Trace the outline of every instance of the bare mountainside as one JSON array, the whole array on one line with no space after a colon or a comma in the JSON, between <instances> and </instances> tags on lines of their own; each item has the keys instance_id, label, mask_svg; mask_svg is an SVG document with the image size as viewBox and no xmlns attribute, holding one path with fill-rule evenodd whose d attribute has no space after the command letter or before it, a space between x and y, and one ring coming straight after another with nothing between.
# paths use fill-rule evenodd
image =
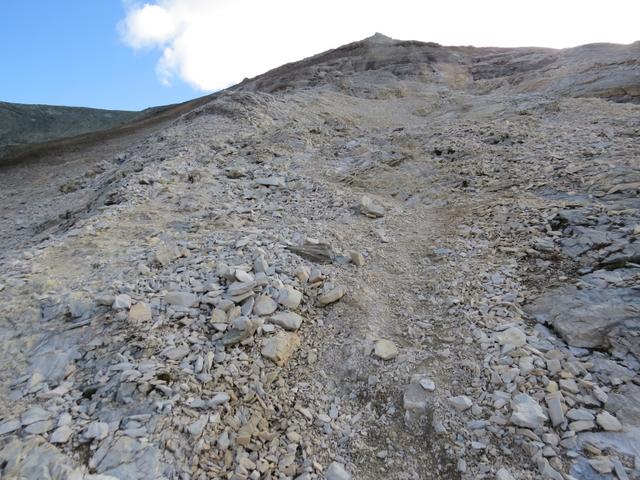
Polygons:
<instances>
[{"instance_id":1,"label":"bare mountainside","mask_svg":"<svg viewBox=\"0 0 640 480\"><path fill-rule=\"evenodd\" d=\"M0 471L3 478L78 479L497 479L640 479L640 162L639 45L596 44L564 50L449 47L376 36L282 67L191 104L157 122L139 123L91 139L72 140L0 168L0 269Z\"/></svg>"},{"instance_id":2,"label":"bare mountainside","mask_svg":"<svg viewBox=\"0 0 640 480\"><path fill-rule=\"evenodd\" d=\"M206 101L206 97L178 104L150 108L137 112L94 109L89 108L20 104L0 102L0 164L13 164L35 159L45 156L51 157L54 153L59 151L66 155L71 150L81 148L89 144L97 144L115 136L121 137L133 132L139 132L172 119Z\"/></svg>"},{"instance_id":3,"label":"bare mountainside","mask_svg":"<svg viewBox=\"0 0 640 480\"><path fill-rule=\"evenodd\" d=\"M60 138L73 136L110 128L136 119L145 115L145 112L116 111L85 108L42 105L31 105L0 102L0 158L18 147L34 143L41 143Z\"/></svg>"}]
</instances>

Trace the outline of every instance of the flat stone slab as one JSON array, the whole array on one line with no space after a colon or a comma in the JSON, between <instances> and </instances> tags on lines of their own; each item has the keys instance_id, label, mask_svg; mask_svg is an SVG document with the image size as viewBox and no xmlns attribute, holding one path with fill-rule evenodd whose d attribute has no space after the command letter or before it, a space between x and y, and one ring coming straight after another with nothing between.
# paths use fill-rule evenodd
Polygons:
<instances>
[{"instance_id":1,"label":"flat stone slab","mask_svg":"<svg viewBox=\"0 0 640 480\"><path fill-rule=\"evenodd\" d=\"M596 348L606 347L606 337L615 327L624 326L629 330L640 330L640 290L629 288L588 289L580 290L574 287L570 287L554 290L542 296L525 309L538 321L552 325L568 344L575 347Z\"/></svg>"}]
</instances>

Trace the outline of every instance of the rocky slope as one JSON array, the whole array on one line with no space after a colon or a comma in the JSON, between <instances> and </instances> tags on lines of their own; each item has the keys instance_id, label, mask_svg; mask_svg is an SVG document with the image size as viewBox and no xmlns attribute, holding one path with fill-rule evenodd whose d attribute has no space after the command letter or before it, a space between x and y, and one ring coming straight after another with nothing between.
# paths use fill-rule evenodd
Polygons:
<instances>
[{"instance_id":1,"label":"rocky slope","mask_svg":"<svg viewBox=\"0 0 640 480\"><path fill-rule=\"evenodd\" d=\"M0 181L4 210L0 219L0 357L5 367L0 374L0 470L4 478L146 479L151 478L501 479L640 478L640 315L638 239L640 220L638 64L640 45L595 45L560 51L537 49L479 49L397 41L379 35L272 71L208 98L171 122L2 169Z\"/></svg>"}]
</instances>

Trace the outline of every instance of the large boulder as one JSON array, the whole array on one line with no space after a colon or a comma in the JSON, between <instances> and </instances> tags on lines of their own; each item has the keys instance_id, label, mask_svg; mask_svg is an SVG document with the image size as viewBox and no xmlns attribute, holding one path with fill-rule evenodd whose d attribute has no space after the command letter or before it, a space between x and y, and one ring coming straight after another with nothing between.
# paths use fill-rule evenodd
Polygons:
<instances>
[{"instance_id":1,"label":"large boulder","mask_svg":"<svg viewBox=\"0 0 640 480\"><path fill-rule=\"evenodd\" d=\"M552 325L568 344L576 347L599 348L608 346L607 335L613 330L640 330L640 290L631 288L579 289L572 287L564 287L545 294L527 307L527 311L538 321Z\"/></svg>"}]
</instances>

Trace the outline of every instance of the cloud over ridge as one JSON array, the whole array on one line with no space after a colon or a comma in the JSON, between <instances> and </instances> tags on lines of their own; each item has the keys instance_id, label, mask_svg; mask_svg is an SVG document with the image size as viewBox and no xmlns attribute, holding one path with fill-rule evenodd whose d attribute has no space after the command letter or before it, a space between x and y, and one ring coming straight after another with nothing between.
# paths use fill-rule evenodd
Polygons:
<instances>
[{"instance_id":1,"label":"cloud over ridge","mask_svg":"<svg viewBox=\"0 0 640 480\"><path fill-rule=\"evenodd\" d=\"M328 0L321 2L308 2L304 0L155 0L145 3L135 0L123 0L127 14L118 27L124 43L135 49L156 49L161 52L156 69L160 81L168 86L177 78L202 91L209 92L224 88L279 66L370 35L377 31L396 38L432 41L447 45L568 47L598 41L630 43L637 39L635 21L640 15L640 3L623 0L610 0L608 8L603 10L599 0L587 0L559 2L555 0L538 0L525 19L514 11L511 0L451 0L447 2L428 0ZM615 3L626 10L625 16L616 15Z\"/></svg>"}]
</instances>

